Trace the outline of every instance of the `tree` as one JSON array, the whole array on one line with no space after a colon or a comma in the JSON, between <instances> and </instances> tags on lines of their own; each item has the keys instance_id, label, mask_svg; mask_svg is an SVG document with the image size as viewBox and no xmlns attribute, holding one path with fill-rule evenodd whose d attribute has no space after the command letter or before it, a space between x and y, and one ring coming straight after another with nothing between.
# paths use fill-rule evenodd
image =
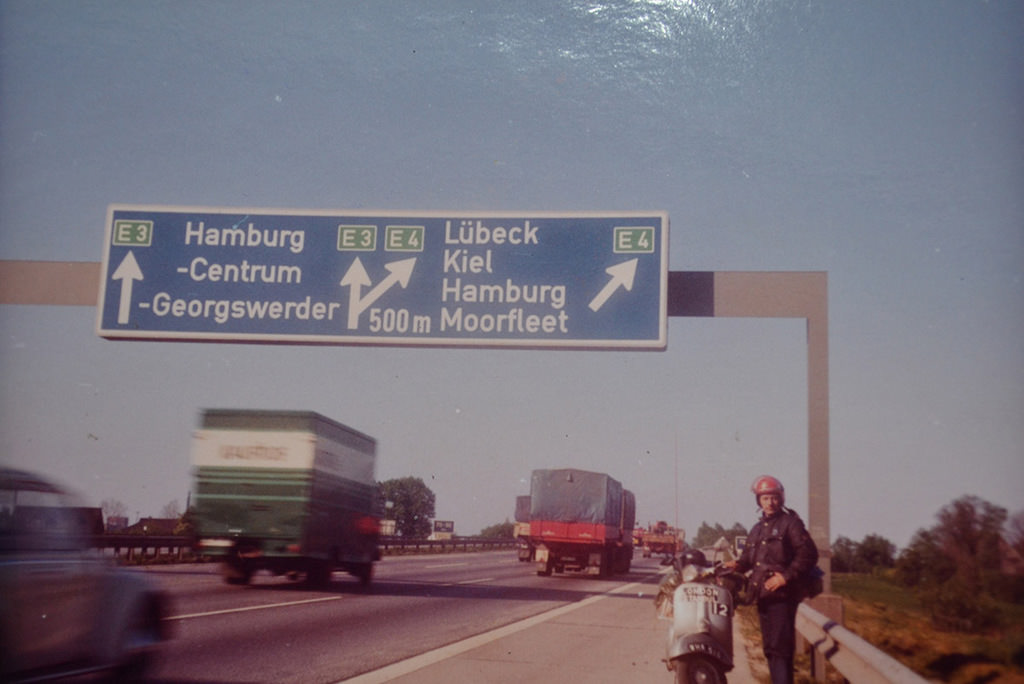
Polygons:
<instances>
[{"instance_id":1,"label":"tree","mask_svg":"<svg viewBox=\"0 0 1024 684\"><path fill-rule=\"evenodd\" d=\"M429 537L431 530L431 519L435 514L435 495L420 478L407 477L388 480L379 484L384 501L391 503L389 518L396 520L396 533L403 537L416 539Z\"/></svg>"},{"instance_id":2,"label":"tree","mask_svg":"<svg viewBox=\"0 0 1024 684\"><path fill-rule=\"evenodd\" d=\"M914 587L923 604L929 611L937 627L968 631L984 628L998 622L1000 613L992 606L992 595L998 590L1003 579L999 573L1000 535L1006 519L1006 510L973 496L965 496L944 507L937 515L938 523L929 530L919 530L896 562L897 578L908 586Z\"/></svg>"},{"instance_id":3,"label":"tree","mask_svg":"<svg viewBox=\"0 0 1024 684\"><path fill-rule=\"evenodd\" d=\"M896 545L879 535L869 534L860 542L855 542L844 536L840 536L831 546L832 558L831 568L835 572L869 573L879 569L892 568L895 564Z\"/></svg>"},{"instance_id":4,"label":"tree","mask_svg":"<svg viewBox=\"0 0 1024 684\"><path fill-rule=\"evenodd\" d=\"M195 532L195 509L191 507L183 514L182 514L173 532L174 535L183 536L192 536Z\"/></svg>"},{"instance_id":5,"label":"tree","mask_svg":"<svg viewBox=\"0 0 1024 684\"><path fill-rule=\"evenodd\" d=\"M1024 558L1024 509L1015 513L1009 520L1007 527L1007 541L1012 548Z\"/></svg>"},{"instance_id":6,"label":"tree","mask_svg":"<svg viewBox=\"0 0 1024 684\"><path fill-rule=\"evenodd\" d=\"M1007 516L1006 510L974 496L965 496L942 508L936 515L938 523L929 530L921 530L915 536L911 544L901 555L897 563L898 575L908 584L940 584L950 581L955 576L965 589L975 591L984 589L985 577L1000 567L1000 535Z\"/></svg>"},{"instance_id":7,"label":"tree","mask_svg":"<svg viewBox=\"0 0 1024 684\"><path fill-rule=\"evenodd\" d=\"M896 546L888 540L878 535L869 534L857 545L854 557L853 571L858 572L871 572L877 569L891 568L895 563Z\"/></svg>"},{"instance_id":8,"label":"tree","mask_svg":"<svg viewBox=\"0 0 1024 684\"><path fill-rule=\"evenodd\" d=\"M691 545L697 548L704 548L713 545L722 534L724 530L720 524L713 526L709 525L706 521L702 521L691 543Z\"/></svg>"},{"instance_id":9,"label":"tree","mask_svg":"<svg viewBox=\"0 0 1024 684\"><path fill-rule=\"evenodd\" d=\"M839 536L831 546L832 557L831 562L831 568L833 572L844 573L854 572L855 559L858 545L850 539L844 536Z\"/></svg>"},{"instance_id":10,"label":"tree","mask_svg":"<svg viewBox=\"0 0 1024 684\"><path fill-rule=\"evenodd\" d=\"M957 569L957 574L969 590L981 589L985 572L1000 568L1000 536L1007 517L1007 510L974 496L966 496L955 501L942 509L937 515L939 523L935 529L937 540L944 553L952 560Z\"/></svg>"},{"instance_id":11,"label":"tree","mask_svg":"<svg viewBox=\"0 0 1024 684\"><path fill-rule=\"evenodd\" d=\"M108 497L101 502L101 509L105 519L108 519L112 517L127 517L127 507L122 501Z\"/></svg>"},{"instance_id":12,"label":"tree","mask_svg":"<svg viewBox=\"0 0 1024 684\"><path fill-rule=\"evenodd\" d=\"M514 539L514 524L507 519L502 523L490 526L483 529L480 533L480 537L490 539Z\"/></svg>"},{"instance_id":13,"label":"tree","mask_svg":"<svg viewBox=\"0 0 1024 684\"><path fill-rule=\"evenodd\" d=\"M161 513L159 517L167 519L176 518L180 518L182 514L179 502L176 499L169 502L161 509Z\"/></svg>"},{"instance_id":14,"label":"tree","mask_svg":"<svg viewBox=\"0 0 1024 684\"><path fill-rule=\"evenodd\" d=\"M906 586L919 588L925 591L931 590L950 579L955 574L955 565L942 553L933 531L921 529L916 532L909 545L900 555L896 564L896 577Z\"/></svg>"},{"instance_id":15,"label":"tree","mask_svg":"<svg viewBox=\"0 0 1024 684\"><path fill-rule=\"evenodd\" d=\"M739 523L734 523L732 528L727 529L717 522L713 527L706 522L703 521L690 545L696 548L705 548L713 545L724 536L730 544L734 544L736 536L747 536L747 530Z\"/></svg>"}]
</instances>

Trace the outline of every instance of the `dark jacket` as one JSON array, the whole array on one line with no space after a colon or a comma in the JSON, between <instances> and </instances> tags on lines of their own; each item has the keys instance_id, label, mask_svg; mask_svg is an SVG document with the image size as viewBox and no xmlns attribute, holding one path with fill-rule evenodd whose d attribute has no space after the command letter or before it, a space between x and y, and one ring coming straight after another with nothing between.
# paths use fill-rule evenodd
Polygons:
<instances>
[{"instance_id":1,"label":"dark jacket","mask_svg":"<svg viewBox=\"0 0 1024 684\"><path fill-rule=\"evenodd\" d=\"M761 600L785 600L798 601L803 600L807 575L818 561L818 550L799 516L788 509L784 509L771 518L762 518L751 530L737 565L739 572L751 571L750 580L754 598ZM773 593L762 590L764 582L775 572L781 573L787 584Z\"/></svg>"}]
</instances>

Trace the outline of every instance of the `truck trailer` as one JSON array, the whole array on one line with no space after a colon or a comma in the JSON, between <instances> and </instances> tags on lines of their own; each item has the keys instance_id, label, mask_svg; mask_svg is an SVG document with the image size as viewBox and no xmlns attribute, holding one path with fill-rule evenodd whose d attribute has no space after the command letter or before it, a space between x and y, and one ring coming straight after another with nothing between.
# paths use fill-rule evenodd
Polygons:
<instances>
[{"instance_id":1,"label":"truck trailer","mask_svg":"<svg viewBox=\"0 0 1024 684\"><path fill-rule=\"evenodd\" d=\"M530 540L537 565L537 574L544 576L571 570L604 576L629 571L633 553L632 537L635 515L635 498L632 492L623 488L621 483L605 474L575 469L533 470L531 478L530 509Z\"/></svg>"},{"instance_id":2,"label":"truck trailer","mask_svg":"<svg viewBox=\"0 0 1024 684\"><path fill-rule=\"evenodd\" d=\"M335 568L349 572L365 585L371 581L374 561L380 560L378 541L383 507L375 479L376 441L371 437L311 411L208 409L202 412L200 428L193 434L192 449L195 482L194 499L195 544L199 554L220 560L226 583L247 584L256 570L267 570L278 575L303 576L311 585L327 585Z\"/></svg>"}]
</instances>

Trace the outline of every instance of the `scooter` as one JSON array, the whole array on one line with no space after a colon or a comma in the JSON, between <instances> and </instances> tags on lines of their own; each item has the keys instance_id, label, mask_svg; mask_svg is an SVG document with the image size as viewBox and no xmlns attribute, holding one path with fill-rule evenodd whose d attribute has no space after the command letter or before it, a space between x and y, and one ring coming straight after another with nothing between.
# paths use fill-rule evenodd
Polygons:
<instances>
[{"instance_id":1,"label":"scooter","mask_svg":"<svg viewBox=\"0 0 1024 684\"><path fill-rule=\"evenodd\" d=\"M732 623L736 602L743 599L747 585L745 576L721 565L710 565L701 551L689 550L681 555L664 560L662 565L672 565L673 569L660 584L656 605L659 617L671 620L668 636L666 664L669 670L674 672L676 684L725 684L727 672L733 670L733 650Z\"/></svg>"}]
</instances>

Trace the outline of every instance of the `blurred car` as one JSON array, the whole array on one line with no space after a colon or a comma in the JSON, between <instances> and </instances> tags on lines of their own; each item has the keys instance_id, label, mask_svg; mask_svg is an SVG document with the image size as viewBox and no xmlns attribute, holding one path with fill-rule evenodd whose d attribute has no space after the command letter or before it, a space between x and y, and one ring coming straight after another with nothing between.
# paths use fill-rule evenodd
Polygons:
<instances>
[{"instance_id":1,"label":"blurred car","mask_svg":"<svg viewBox=\"0 0 1024 684\"><path fill-rule=\"evenodd\" d=\"M116 681L139 681L150 664L160 643L166 638L167 597L142 574L118 568L92 546L96 518L69 493L32 473L0 467L0 682L40 681L99 672Z\"/></svg>"}]
</instances>

